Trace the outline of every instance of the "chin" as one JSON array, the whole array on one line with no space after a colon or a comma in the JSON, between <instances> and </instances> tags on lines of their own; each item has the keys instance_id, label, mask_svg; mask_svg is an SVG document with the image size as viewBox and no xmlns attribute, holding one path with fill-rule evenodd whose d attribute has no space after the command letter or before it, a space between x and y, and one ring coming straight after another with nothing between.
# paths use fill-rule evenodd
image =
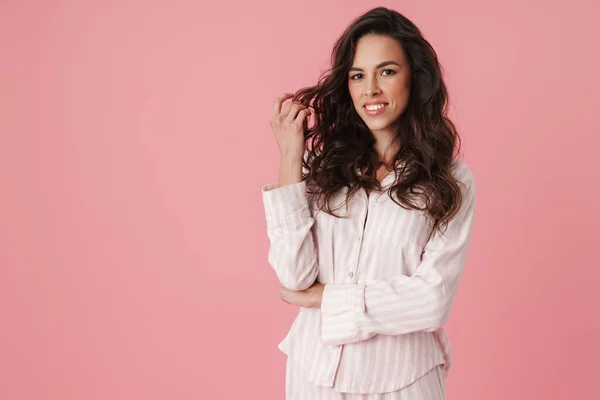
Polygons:
<instances>
[{"instance_id":1,"label":"chin","mask_svg":"<svg viewBox=\"0 0 600 400\"><path fill-rule=\"evenodd\" d=\"M386 121L380 121L364 120L365 124L367 125L370 130L382 130L388 128L392 125L392 121L384 120Z\"/></svg>"}]
</instances>

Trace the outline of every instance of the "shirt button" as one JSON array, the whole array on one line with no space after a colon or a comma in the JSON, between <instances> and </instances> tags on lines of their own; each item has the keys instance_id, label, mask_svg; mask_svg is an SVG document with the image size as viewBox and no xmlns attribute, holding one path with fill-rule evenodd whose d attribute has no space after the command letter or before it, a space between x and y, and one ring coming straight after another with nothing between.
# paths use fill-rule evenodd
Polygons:
<instances>
[{"instance_id":1,"label":"shirt button","mask_svg":"<svg viewBox=\"0 0 600 400\"><path fill-rule=\"evenodd\" d=\"M362 237L362 236L359 235L357 239L357 241L361 241Z\"/></svg>"},{"instance_id":2,"label":"shirt button","mask_svg":"<svg viewBox=\"0 0 600 400\"><path fill-rule=\"evenodd\" d=\"M354 273L353 272L349 272L348 275L351 279L354 275Z\"/></svg>"}]
</instances>

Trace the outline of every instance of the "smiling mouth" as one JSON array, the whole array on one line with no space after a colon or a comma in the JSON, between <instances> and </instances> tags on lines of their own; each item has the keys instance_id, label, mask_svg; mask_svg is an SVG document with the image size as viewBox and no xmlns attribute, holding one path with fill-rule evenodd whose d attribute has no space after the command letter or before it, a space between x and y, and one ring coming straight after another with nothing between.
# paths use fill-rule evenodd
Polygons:
<instances>
[{"instance_id":1,"label":"smiling mouth","mask_svg":"<svg viewBox=\"0 0 600 400\"><path fill-rule=\"evenodd\" d=\"M387 109L388 103L383 103L382 105L378 105L373 109L369 110L366 105L363 108L366 114L370 116L375 116L379 115L385 111Z\"/></svg>"}]
</instances>

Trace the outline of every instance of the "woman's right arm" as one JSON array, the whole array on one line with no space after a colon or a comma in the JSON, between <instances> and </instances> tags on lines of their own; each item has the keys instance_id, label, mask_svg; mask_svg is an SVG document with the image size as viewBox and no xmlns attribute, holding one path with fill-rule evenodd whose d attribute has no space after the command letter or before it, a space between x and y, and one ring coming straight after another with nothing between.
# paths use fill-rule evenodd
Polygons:
<instances>
[{"instance_id":1,"label":"woman's right arm","mask_svg":"<svg viewBox=\"0 0 600 400\"><path fill-rule=\"evenodd\" d=\"M268 258L269 263L275 271L281 284L286 288L292 290L304 290L311 286L316 280L318 273L317 250L314 243L311 228L315 222L310 209L306 191L306 184L302 179L302 159L306 154L304 147L303 120L310 113L304 105L290 102L281 109L281 102L290 97L290 93L281 95L275 99L271 125L276 137L281 155L278 182L265 185L262 189L262 194L267 226L267 232L270 242Z\"/></svg>"},{"instance_id":2,"label":"woman's right arm","mask_svg":"<svg viewBox=\"0 0 600 400\"><path fill-rule=\"evenodd\" d=\"M311 286L316 280L318 273L318 264L317 249L314 243L311 229L314 223L314 219L311 213L306 194L306 182L298 182L280 186L277 182L263 186L262 193L267 225L267 232L270 242L268 258L269 263L275 271L282 286L291 290L304 290Z\"/></svg>"}]
</instances>

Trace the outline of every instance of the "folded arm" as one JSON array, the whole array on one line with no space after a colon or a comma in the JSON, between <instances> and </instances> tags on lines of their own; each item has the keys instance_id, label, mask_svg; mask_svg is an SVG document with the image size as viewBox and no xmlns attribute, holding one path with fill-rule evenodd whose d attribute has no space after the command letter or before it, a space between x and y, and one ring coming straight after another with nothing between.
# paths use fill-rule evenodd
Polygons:
<instances>
[{"instance_id":1,"label":"folded arm","mask_svg":"<svg viewBox=\"0 0 600 400\"><path fill-rule=\"evenodd\" d=\"M435 331L448 321L460 278L466 259L471 237L475 206L475 181L472 177L466 184L461 207L454 219L450 221L444 234L436 233L425 247L419 267L412 276L401 275L367 284L325 284L321 304L322 320L321 336L324 343L337 345L356 342L368 339L376 334L397 335L418 331Z\"/></svg>"},{"instance_id":2,"label":"folded arm","mask_svg":"<svg viewBox=\"0 0 600 400\"><path fill-rule=\"evenodd\" d=\"M311 231L314 221L310 208L306 192L306 181L280 186L276 182L263 186L262 193L267 225L267 232L270 242L268 257L269 263L275 271L281 284L286 288L292 290L304 290L311 286L316 280L318 273L318 264L317 251Z\"/></svg>"}]
</instances>

